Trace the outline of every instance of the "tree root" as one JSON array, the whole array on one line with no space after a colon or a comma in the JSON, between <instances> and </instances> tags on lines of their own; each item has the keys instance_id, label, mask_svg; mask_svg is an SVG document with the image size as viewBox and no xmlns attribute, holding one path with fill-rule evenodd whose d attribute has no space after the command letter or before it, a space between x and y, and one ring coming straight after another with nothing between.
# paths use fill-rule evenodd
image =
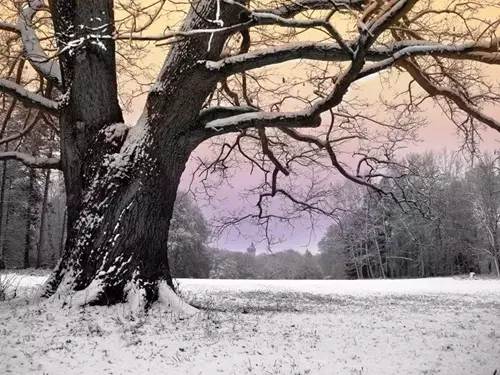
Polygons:
<instances>
[{"instance_id":1,"label":"tree root","mask_svg":"<svg viewBox=\"0 0 500 375\"><path fill-rule=\"evenodd\" d=\"M75 307L79 307L105 305L112 305L122 303L126 303L132 312L142 312L147 311L156 305L179 317L189 317L199 313L198 309L190 305L181 299L168 284L165 280L154 284L141 284L134 282L130 282L124 287L107 285L102 279L94 279L85 289L76 291L72 289L71 280L63 278L59 286L55 292L49 294L52 301L62 301L62 306ZM50 287L49 280L41 288L40 297L46 296Z\"/></svg>"}]
</instances>

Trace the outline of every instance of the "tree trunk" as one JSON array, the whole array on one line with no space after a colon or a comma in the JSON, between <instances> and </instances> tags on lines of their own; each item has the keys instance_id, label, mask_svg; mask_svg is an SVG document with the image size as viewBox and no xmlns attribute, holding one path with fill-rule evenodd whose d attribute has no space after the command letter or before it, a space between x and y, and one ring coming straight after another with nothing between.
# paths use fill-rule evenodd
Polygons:
<instances>
[{"instance_id":1,"label":"tree trunk","mask_svg":"<svg viewBox=\"0 0 500 375\"><path fill-rule=\"evenodd\" d=\"M499 259L498 257L494 257L494 261L496 272L496 276L499 276L500 278L500 264Z\"/></svg>"},{"instance_id":2,"label":"tree trunk","mask_svg":"<svg viewBox=\"0 0 500 375\"><path fill-rule=\"evenodd\" d=\"M494 262L496 270L496 275L500 277L500 267L499 262L500 256L500 252L499 247L500 249L500 243L498 233L498 226L496 222L495 225L494 235L493 248L493 252L492 250Z\"/></svg>"},{"instance_id":3,"label":"tree trunk","mask_svg":"<svg viewBox=\"0 0 500 375\"><path fill-rule=\"evenodd\" d=\"M170 139L170 144L159 146L146 133L147 122L133 128L122 153L107 155L106 160L96 172L93 186L86 191L80 215L68 232L65 254L47 286L47 294L69 289L86 292L80 294L83 299L73 301L83 304L110 304L124 301L131 290L140 291L146 306L158 299L159 287L162 282L173 288L168 262L166 245L178 185L191 150L183 143L183 139Z\"/></svg>"},{"instance_id":4,"label":"tree trunk","mask_svg":"<svg viewBox=\"0 0 500 375\"><path fill-rule=\"evenodd\" d=\"M384 265L381 254L381 250L377 240L376 238L376 234L375 233L374 242L375 244L377 249L379 265L381 274L381 276L384 280L386 277L386 275L384 269Z\"/></svg>"},{"instance_id":5,"label":"tree trunk","mask_svg":"<svg viewBox=\"0 0 500 375\"><path fill-rule=\"evenodd\" d=\"M37 249L36 268L39 268L41 266L42 256L42 252L44 244L47 231L46 224L46 215L47 211L48 197L50 181L51 170L47 169L45 176L45 182L43 198L42 203L42 207L40 224L40 228L38 244ZM49 156L51 158L51 152Z\"/></svg>"},{"instance_id":6,"label":"tree trunk","mask_svg":"<svg viewBox=\"0 0 500 375\"><path fill-rule=\"evenodd\" d=\"M63 254L65 241L66 237L67 219L67 210L65 207L64 211L61 229L61 234L59 252L59 257L61 258Z\"/></svg>"},{"instance_id":7,"label":"tree trunk","mask_svg":"<svg viewBox=\"0 0 500 375\"><path fill-rule=\"evenodd\" d=\"M30 257L32 245L32 227L34 214L36 210L36 198L35 189L36 175L34 169L30 169L29 172L28 200L26 215L26 221L25 246L23 260L23 266L25 269L30 267Z\"/></svg>"},{"instance_id":8,"label":"tree trunk","mask_svg":"<svg viewBox=\"0 0 500 375\"><path fill-rule=\"evenodd\" d=\"M0 269L5 269L4 250L4 245L5 237L4 233L6 229L6 225L4 225L4 219L5 197L6 182L7 168L7 161L3 161L3 166L2 171L0 191ZM7 149L7 145L5 148Z\"/></svg>"},{"instance_id":9,"label":"tree trunk","mask_svg":"<svg viewBox=\"0 0 500 375\"><path fill-rule=\"evenodd\" d=\"M358 264L358 260L354 250L354 246L352 245L350 246L352 257L353 255L353 259L355 266L357 277L357 279L362 279L362 277Z\"/></svg>"}]
</instances>

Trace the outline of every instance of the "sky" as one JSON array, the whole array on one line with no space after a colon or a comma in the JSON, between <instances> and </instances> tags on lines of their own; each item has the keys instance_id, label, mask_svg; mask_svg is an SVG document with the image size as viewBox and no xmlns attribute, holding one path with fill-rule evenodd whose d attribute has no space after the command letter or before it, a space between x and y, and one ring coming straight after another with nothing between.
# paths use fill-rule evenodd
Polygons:
<instances>
[{"instance_id":1,"label":"sky","mask_svg":"<svg viewBox=\"0 0 500 375\"><path fill-rule=\"evenodd\" d=\"M452 152L458 149L461 143L461 139L456 133L456 128L443 114L439 108L429 104L424 107L425 111L424 115L429 125L419 130L419 136L421 142L408 144L406 149L400 151L401 156L409 152L423 152L431 150L438 151L445 149ZM247 187L258 182L256 175L251 175L249 170L241 169L236 171L230 182L231 186L221 186L218 190L216 195L220 200L214 205L204 205L203 198L198 201L208 219L218 214L219 210L239 208L254 209L256 199L247 203L240 198L240 193ZM326 219L321 221L315 231L308 230L307 221L297 223L295 229L281 227L275 228L275 234L286 239L285 241L272 247L273 252L289 248L303 252L307 249L313 252L317 252L317 244L323 235L330 222ZM364 80L356 91L356 95L364 97L373 102L380 94L386 95L399 90L406 85L408 81L400 78L395 78L388 84L382 85L377 78L370 78ZM242 236L234 230L214 240L213 245L217 247L240 251L245 251L252 241L252 235L257 229L249 225L241 225L240 230L248 236ZM497 149L500 138L493 130L486 130L482 135L481 149L491 151ZM143 108L145 97L143 96L136 99L133 103L132 112L127 115L126 121L133 124ZM187 189L191 180L191 173L196 167L196 163L192 157L186 168L181 184L181 190ZM153 65L160 66L166 54L155 52L148 57ZM211 151L206 145L201 145L193 154L205 156L209 155ZM276 71L286 77L304 73L299 70L291 71L286 68ZM489 115L500 117L500 108L487 108ZM500 76L500 69L492 70L488 68L487 72L492 78ZM255 241L258 253L267 251L265 244ZM313 35L303 34L302 39L308 39ZM340 181L337 176L332 176L332 182ZM195 180L194 187L199 186L199 181ZM445 1L435 1L434 4L441 4ZM151 33L159 26L153 26Z\"/></svg>"},{"instance_id":2,"label":"sky","mask_svg":"<svg viewBox=\"0 0 500 375\"><path fill-rule=\"evenodd\" d=\"M451 152L458 151L462 139L457 135L455 126L436 108L430 108L427 113L430 124L419 131L420 142L412 144L407 144L407 148L401 151L401 156L409 152L441 151L446 149ZM198 197L198 202L207 218L217 216L220 211L233 209L242 207L246 210L255 210L254 203L242 201L240 194L247 187L260 181L259 177L251 174L249 170L242 169L234 171L234 175L229 182L231 186L221 186L216 195L219 200L213 205L207 205L203 197ZM303 253L308 250L314 253L317 252L319 242L330 223L330 219L326 218L316 223L314 230L310 230L308 221L306 217L303 222L298 222L296 228L286 227L282 225L275 228L274 235L283 237L287 240L273 246L271 251L279 251L291 248ZM269 251L265 242L259 242L257 237L251 237L258 229L248 224L243 224L239 228L246 236L241 234L234 230L227 232L222 236L215 238L212 244L215 247L238 251L245 251L253 240L259 254ZM493 151L498 148L500 137L492 130L482 131L483 140L480 146L482 151ZM192 171L198 166L193 156L188 163L179 188L186 191L191 183ZM211 155L211 150L203 143L196 151L194 155ZM332 176L332 182L343 181L342 177ZM199 187L199 180L195 178L193 188ZM500 115L500 111L494 112Z\"/></svg>"}]
</instances>

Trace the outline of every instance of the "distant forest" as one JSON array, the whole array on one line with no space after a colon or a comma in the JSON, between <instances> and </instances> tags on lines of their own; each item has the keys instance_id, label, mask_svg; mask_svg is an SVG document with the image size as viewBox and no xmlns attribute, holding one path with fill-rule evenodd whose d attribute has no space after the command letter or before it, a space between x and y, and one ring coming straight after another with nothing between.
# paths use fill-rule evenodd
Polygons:
<instances>
[{"instance_id":1,"label":"distant forest","mask_svg":"<svg viewBox=\"0 0 500 375\"><path fill-rule=\"evenodd\" d=\"M390 165L385 174L377 183L384 191L396 191L404 200L397 202L392 197L349 182L337 186L333 199L339 207L330 227L318 245L319 254L300 253L291 249L280 252L234 252L209 247L210 229L202 212L188 194L179 193L171 226L168 248L169 259L174 277L241 279L403 278L459 275L471 272L499 275L500 238L500 162L494 155L486 155L471 163L444 153L412 154ZM29 170L18 163L5 161L0 164L0 265L8 268L53 267L58 260L63 248L65 233L65 208L62 179L58 172ZM24 142L25 147L31 147L29 142Z\"/></svg>"}]
</instances>

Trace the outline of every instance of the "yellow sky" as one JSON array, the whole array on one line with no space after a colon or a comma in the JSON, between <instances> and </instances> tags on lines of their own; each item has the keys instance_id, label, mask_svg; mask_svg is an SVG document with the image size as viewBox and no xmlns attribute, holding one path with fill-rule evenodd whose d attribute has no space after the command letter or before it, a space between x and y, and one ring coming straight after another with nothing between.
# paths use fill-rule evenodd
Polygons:
<instances>
[{"instance_id":1,"label":"yellow sky","mask_svg":"<svg viewBox=\"0 0 500 375\"><path fill-rule=\"evenodd\" d=\"M421 129L419 134L423 142L416 144L409 144L405 152L421 152L427 150L440 150L446 148L450 150L456 150L460 143L460 139L456 134L456 129L450 120L446 118L438 107L429 102L423 106L423 115L428 119L429 125ZM376 103L382 93L386 99L408 86L409 75L390 74L391 79L382 84L380 79L376 76L364 80L357 85L357 89L350 92L346 98L356 96L375 106L375 112L373 106L366 109L371 113L377 112ZM278 74L288 80L290 76L305 76L305 63L294 69L289 68L297 64L295 63L284 64L273 70L273 74ZM234 179L235 189L230 189L224 192L229 198L226 202L238 201L238 194L248 182L248 178L244 178L249 172L245 170L238 172L241 178ZM500 137L493 130L487 130L483 133L484 137L483 149L491 150L497 147L497 141ZM166 52L159 48L151 47L151 52L148 56L148 62L158 66L162 64ZM128 119L132 124L142 110L144 96L134 102L134 112L128 115ZM318 40L325 35L317 31L300 34L300 40ZM335 25L344 32L352 25L344 16L335 21ZM484 67L492 78L500 76L500 67ZM188 166L184 179L184 186L187 186L189 179L189 172L195 168L193 160ZM212 152L206 147L201 146L195 153L202 156L209 156ZM164 25L154 25L151 33L161 32ZM500 114L500 107L487 109L492 114ZM434 1L435 6L443 5L444 1ZM254 50L262 47L254 46ZM379 113L382 118L385 113ZM500 20L500 12L498 17Z\"/></svg>"},{"instance_id":2,"label":"yellow sky","mask_svg":"<svg viewBox=\"0 0 500 375\"><path fill-rule=\"evenodd\" d=\"M357 85L356 95L364 97L371 102L376 100L382 88L385 90L387 96L387 89L396 92L406 87L408 80L395 75L383 86L377 78L365 79L362 84ZM155 34L162 33L168 24L171 30L175 30L183 16L186 8L185 4L178 5L167 3L158 21L154 22L144 34ZM306 89L301 89L302 93L306 92L311 93L314 88L307 81L308 63L299 63L296 61L272 67L272 74L276 81L281 82L279 77L283 77L287 82L293 78L306 80ZM146 66L154 66L153 71L157 71L163 62L168 51L167 47L155 47L152 42L147 48L142 64ZM355 26L353 18L345 15L336 15L331 19L334 26L344 35L346 39L350 39L354 36ZM444 25L449 29L457 29L461 28L458 15L441 14L432 16L435 21ZM299 34L295 39L301 41L316 41L325 40L325 34L317 30L309 30ZM483 11L478 13L477 18L492 20L500 20L500 8L485 7ZM421 0L417 7L424 9L431 7L435 9L443 9L451 0ZM484 65L484 71L493 79L500 76L500 66L493 67ZM133 108L134 113L128 117L132 120L137 116L141 109L144 98L135 101ZM252 34L252 41L260 40L262 29L265 33L269 32L269 28L260 29ZM275 38L280 32L285 35L287 28L272 28ZM252 50L262 49L257 43L252 46ZM155 0L144 0L143 4L151 4ZM148 18L142 17L138 23L147 22ZM470 27L475 27L478 23L471 22ZM332 75L338 72L337 68L332 70ZM275 45L279 43L279 38L276 38ZM128 89L135 88L133 83ZM260 4L254 7L265 7ZM122 18L121 13L116 18ZM314 15L320 15L317 11ZM152 72L153 78L156 74ZM144 82L145 78L140 80Z\"/></svg>"}]
</instances>

